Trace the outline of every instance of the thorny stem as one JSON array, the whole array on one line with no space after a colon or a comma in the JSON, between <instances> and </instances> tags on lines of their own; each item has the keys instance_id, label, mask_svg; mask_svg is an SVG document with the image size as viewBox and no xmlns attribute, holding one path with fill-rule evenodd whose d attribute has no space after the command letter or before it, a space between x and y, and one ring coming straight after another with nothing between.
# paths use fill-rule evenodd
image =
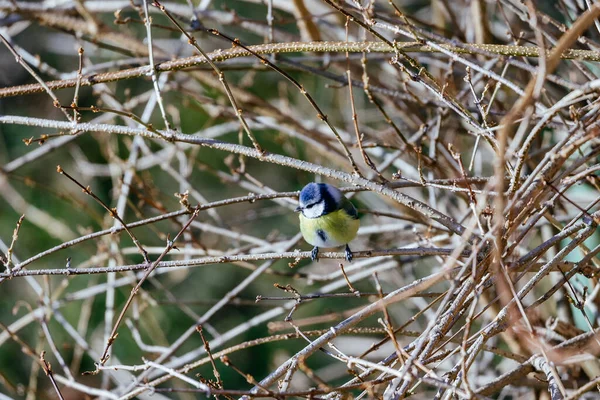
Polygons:
<instances>
[{"instance_id":1,"label":"thorny stem","mask_svg":"<svg viewBox=\"0 0 600 400\"><path fill-rule=\"evenodd\" d=\"M251 51L257 54L276 54L306 52L341 52L364 53L394 53L399 49L408 53L435 53L436 51L428 46L424 46L416 42L395 42L394 46L379 42L307 42L265 44L248 46ZM221 49L208 53L204 56L195 56L169 61L165 61L156 65L156 72L176 71L212 62L221 62L231 59L252 56L250 52L242 48L236 47L229 49ZM456 54L472 54L476 51L484 51L493 54L518 57L539 57L539 48L530 46L518 46L487 44L471 44L467 46L473 50L443 44L439 46ZM147 65L121 71L82 76L81 85L86 86L146 76L148 69ZM45 89L39 84L26 85L0 88L0 98L41 92ZM561 59L576 59L584 61L600 62L600 54L594 51L571 49L567 49L561 55ZM65 80L44 82L46 86L52 90L69 88L77 86L77 79L63 79Z\"/></svg>"},{"instance_id":2,"label":"thorny stem","mask_svg":"<svg viewBox=\"0 0 600 400\"><path fill-rule=\"evenodd\" d=\"M198 215L199 211L197 208L192 214L188 221L175 236L173 240L169 240L162 254L154 261L149 265L146 264L146 271L144 275L132 290L115 323L111 332L110 337L107 342L100 360L100 365L104 365L108 361L108 357L107 357L109 349L117 338L117 331L125 315L135 296L138 292L145 281L156 268L164 257L175 247L175 243Z\"/></svg>"},{"instance_id":3,"label":"thorny stem","mask_svg":"<svg viewBox=\"0 0 600 400\"><path fill-rule=\"evenodd\" d=\"M153 4L160 9L179 30L187 37L189 44L197 50L216 73L219 81L222 85L238 119L245 132L255 148L259 153L263 153L264 151L258 142L247 123L245 117L242 115L243 111L239 106L225 78L224 74L217 66L208 54L198 45L197 40L183 29L179 24L171 15L162 4L155 0L153 2ZM153 67L153 71L157 71L157 69Z\"/></svg>"}]
</instances>

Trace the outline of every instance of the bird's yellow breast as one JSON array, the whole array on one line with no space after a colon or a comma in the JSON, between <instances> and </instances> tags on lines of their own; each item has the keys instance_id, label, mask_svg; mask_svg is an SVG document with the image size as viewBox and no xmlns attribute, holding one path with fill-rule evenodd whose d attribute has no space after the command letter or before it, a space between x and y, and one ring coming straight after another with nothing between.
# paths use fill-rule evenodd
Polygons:
<instances>
[{"instance_id":1,"label":"bird's yellow breast","mask_svg":"<svg viewBox=\"0 0 600 400\"><path fill-rule=\"evenodd\" d=\"M308 243L314 246L321 247L337 247L347 244L355 238L360 224L359 220L350 216L345 210L341 209L317 218L306 218L301 212L299 216L301 233Z\"/></svg>"}]
</instances>

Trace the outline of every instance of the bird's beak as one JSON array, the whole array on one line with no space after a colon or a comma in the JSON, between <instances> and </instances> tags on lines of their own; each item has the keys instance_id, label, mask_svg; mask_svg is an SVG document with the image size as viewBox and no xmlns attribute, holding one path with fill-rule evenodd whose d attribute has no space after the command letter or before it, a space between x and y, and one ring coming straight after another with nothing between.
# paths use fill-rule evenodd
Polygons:
<instances>
[{"instance_id":1,"label":"bird's beak","mask_svg":"<svg viewBox=\"0 0 600 400\"><path fill-rule=\"evenodd\" d=\"M295 208L294 211L295 212L300 212L302 211L302 207L300 206L299 206Z\"/></svg>"}]
</instances>

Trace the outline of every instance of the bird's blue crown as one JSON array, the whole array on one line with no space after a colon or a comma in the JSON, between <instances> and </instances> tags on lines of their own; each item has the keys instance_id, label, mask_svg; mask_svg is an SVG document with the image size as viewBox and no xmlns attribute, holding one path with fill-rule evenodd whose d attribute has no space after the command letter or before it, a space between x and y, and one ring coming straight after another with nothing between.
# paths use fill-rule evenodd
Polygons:
<instances>
[{"instance_id":1,"label":"bird's blue crown","mask_svg":"<svg viewBox=\"0 0 600 400\"><path fill-rule=\"evenodd\" d=\"M309 183L302 189L299 196L299 200L300 204L308 204L315 203L321 201L322 197L322 192L325 189L320 186L324 186L324 184Z\"/></svg>"}]
</instances>

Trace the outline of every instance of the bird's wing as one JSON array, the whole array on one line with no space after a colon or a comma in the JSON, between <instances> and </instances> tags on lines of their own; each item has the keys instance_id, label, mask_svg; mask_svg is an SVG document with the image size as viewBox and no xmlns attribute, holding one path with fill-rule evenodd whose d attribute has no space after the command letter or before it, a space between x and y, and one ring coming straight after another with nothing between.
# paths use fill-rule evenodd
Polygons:
<instances>
[{"instance_id":1,"label":"bird's wing","mask_svg":"<svg viewBox=\"0 0 600 400\"><path fill-rule=\"evenodd\" d=\"M344 196L342 199L340 206L340 209L344 209L346 213L352 217L354 219L358 219L358 213L353 203Z\"/></svg>"}]
</instances>

